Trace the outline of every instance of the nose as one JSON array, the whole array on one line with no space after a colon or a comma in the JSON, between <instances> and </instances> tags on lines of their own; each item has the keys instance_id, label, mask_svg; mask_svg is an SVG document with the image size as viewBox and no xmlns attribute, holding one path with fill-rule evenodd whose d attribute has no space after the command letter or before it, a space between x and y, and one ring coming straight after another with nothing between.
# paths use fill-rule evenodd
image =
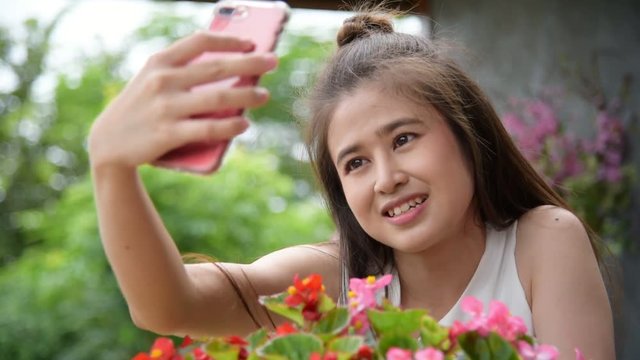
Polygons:
<instances>
[{"instance_id":1,"label":"nose","mask_svg":"<svg viewBox=\"0 0 640 360\"><path fill-rule=\"evenodd\" d=\"M385 159L376 163L376 180L374 186L374 191L380 193L392 193L394 192L408 181L408 175L403 171L400 168L392 159Z\"/></svg>"}]
</instances>

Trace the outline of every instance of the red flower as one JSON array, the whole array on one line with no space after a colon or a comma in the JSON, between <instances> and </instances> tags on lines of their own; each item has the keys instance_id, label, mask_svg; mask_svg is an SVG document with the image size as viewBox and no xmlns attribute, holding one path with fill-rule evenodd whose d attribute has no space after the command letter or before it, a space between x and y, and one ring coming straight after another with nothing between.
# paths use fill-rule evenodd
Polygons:
<instances>
[{"instance_id":1,"label":"red flower","mask_svg":"<svg viewBox=\"0 0 640 360\"><path fill-rule=\"evenodd\" d=\"M311 321L316 321L320 319L322 315L318 310L318 305L319 304L315 303L314 304L310 304L306 305L305 306L302 311L302 316L303 314L304 319Z\"/></svg>"},{"instance_id":2,"label":"red flower","mask_svg":"<svg viewBox=\"0 0 640 360\"><path fill-rule=\"evenodd\" d=\"M184 348L192 344L193 343L193 339L188 336L185 336L183 340L183 341L179 347L182 348Z\"/></svg>"},{"instance_id":3,"label":"red flower","mask_svg":"<svg viewBox=\"0 0 640 360\"><path fill-rule=\"evenodd\" d=\"M336 353L334 352L329 351L324 355L323 360L338 360L338 357Z\"/></svg>"},{"instance_id":4,"label":"red flower","mask_svg":"<svg viewBox=\"0 0 640 360\"><path fill-rule=\"evenodd\" d=\"M182 356L176 352L172 339L162 337L156 339L153 345L149 354L141 353L137 354L132 360L182 360Z\"/></svg>"},{"instance_id":5,"label":"red flower","mask_svg":"<svg viewBox=\"0 0 640 360\"><path fill-rule=\"evenodd\" d=\"M193 350L194 359L197 360L213 360L211 357L200 348L197 348Z\"/></svg>"},{"instance_id":6,"label":"red flower","mask_svg":"<svg viewBox=\"0 0 640 360\"><path fill-rule=\"evenodd\" d=\"M317 274L313 274L301 281L296 273L294 279L294 285L289 287L288 290L289 295L285 299L286 304L291 307L296 307L301 304L303 305L303 309L302 313L305 319L311 321L316 321L322 316L318 311L318 307L320 298L324 293L325 289L322 283L322 277Z\"/></svg>"},{"instance_id":7,"label":"red flower","mask_svg":"<svg viewBox=\"0 0 640 360\"><path fill-rule=\"evenodd\" d=\"M285 335L297 332L297 331L292 324L287 322L281 325L276 328L276 334L279 335Z\"/></svg>"},{"instance_id":8,"label":"red flower","mask_svg":"<svg viewBox=\"0 0 640 360\"><path fill-rule=\"evenodd\" d=\"M337 354L334 352L328 351L324 356L319 353L315 352L314 352L310 355L309 360L337 360L338 358Z\"/></svg>"},{"instance_id":9,"label":"red flower","mask_svg":"<svg viewBox=\"0 0 640 360\"><path fill-rule=\"evenodd\" d=\"M370 347L366 345L362 345L358 350L358 352L350 359L355 360L369 360L373 359L373 351Z\"/></svg>"},{"instance_id":10,"label":"red flower","mask_svg":"<svg viewBox=\"0 0 640 360\"><path fill-rule=\"evenodd\" d=\"M246 340L241 337L237 336L230 336L225 339L225 340L227 343L233 345L246 346L249 344Z\"/></svg>"},{"instance_id":11,"label":"red flower","mask_svg":"<svg viewBox=\"0 0 640 360\"><path fill-rule=\"evenodd\" d=\"M225 340L228 344L236 346L239 350L238 356L238 360L246 360L249 354L245 347L246 346L250 344L247 341L241 337L237 336L230 336L226 338L225 339Z\"/></svg>"}]
</instances>

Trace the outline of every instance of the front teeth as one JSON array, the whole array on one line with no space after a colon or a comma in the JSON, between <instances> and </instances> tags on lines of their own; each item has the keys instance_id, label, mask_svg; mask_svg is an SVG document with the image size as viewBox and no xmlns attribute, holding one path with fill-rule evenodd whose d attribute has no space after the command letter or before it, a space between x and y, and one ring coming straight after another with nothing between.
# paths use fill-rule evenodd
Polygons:
<instances>
[{"instance_id":1,"label":"front teeth","mask_svg":"<svg viewBox=\"0 0 640 360\"><path fill-rule=\"evenodd\" d=\"M419 204L423 203L426 199L426 197L417 197L419 198L412 199L410 200L406 203L400 206L394 208L388 211L388 216L391 217L397 216L408 211L410 209L414 207Z\"/></svg>"}]
</instances>

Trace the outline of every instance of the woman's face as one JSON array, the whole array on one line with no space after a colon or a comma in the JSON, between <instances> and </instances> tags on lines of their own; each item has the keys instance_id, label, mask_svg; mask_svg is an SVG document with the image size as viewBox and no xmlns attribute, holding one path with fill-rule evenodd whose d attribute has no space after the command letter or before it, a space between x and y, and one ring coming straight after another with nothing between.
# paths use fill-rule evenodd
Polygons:
<instances>
[{"instance_id":1,"label":"woman's face","mask_svg":"<svg viewBox=\"0 0 640 360\"><path fill-rule=\"evenodd\" d=\"M371 237L399 251L406 252L419 252L425 250L445 238L457 235L474 216L472 209L473 179L469 168L455 137L443 118L432 106L421 108L409 101L380 91L375 86L363 86L342 99L336 109L328 130L328 144L332 159L337 169L347 201L358 222Z\"/></svg>"}]
</instances>

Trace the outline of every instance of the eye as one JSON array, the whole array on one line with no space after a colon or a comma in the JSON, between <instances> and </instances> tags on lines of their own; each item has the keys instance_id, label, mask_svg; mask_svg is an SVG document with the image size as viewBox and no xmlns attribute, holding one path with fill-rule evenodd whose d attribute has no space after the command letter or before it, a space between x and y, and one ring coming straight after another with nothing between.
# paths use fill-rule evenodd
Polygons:
<instances>
[{"instance_id":1,"label":"eye","mask_svg":"<svg viewBox=\"0 0 640 360\"><path fill-rule=\"evenodd\" d=\"M394 139L393 145L393 149L395 149L406 144L407 143L413 140L416 136L415 134L401 134Z\"/></svg>"},{"instance_id":2,"label":"eye","mask_svg":"<svg viewBox=\"0 0 640 360\"><path fill-rule=\"evenodd\" d=\"M357 169L365 164L365 160L361 158L355 158L346 162L345 167L346 174L352 171Z\"/></svg>"}]
</instances>

